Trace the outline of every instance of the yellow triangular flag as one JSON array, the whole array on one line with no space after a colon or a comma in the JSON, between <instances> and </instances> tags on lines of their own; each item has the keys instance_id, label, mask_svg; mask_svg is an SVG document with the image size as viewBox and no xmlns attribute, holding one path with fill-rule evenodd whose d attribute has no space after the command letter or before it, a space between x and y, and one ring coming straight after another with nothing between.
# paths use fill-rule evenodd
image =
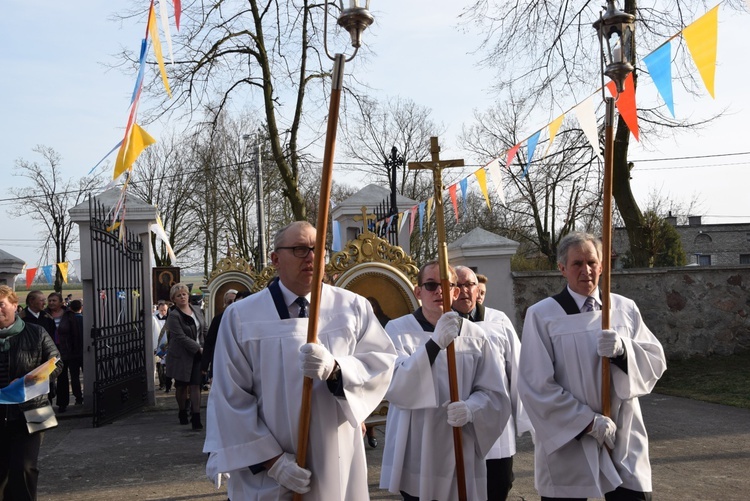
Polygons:
<instances>
[{"instance_id":1,"label":"yellow triangular flag","mask_svg":"<svg viewBox=\"0 0 750 501\"><path fill-rule=\"evenodd\" d=\"M57 263L57 265L61 273L64 283L68 284L68 263L66 262L60 262L62 263Z\"/></svg>"},{"instance_id":2,"label":"yellow triangular flag","mask_svg":"<svg viewBox=\"0 0 750 501\"><path fill-rule=\"evenodd\" d=\"M118 153L114 170L113 179L117 179L122 173L131 168L132 165L146 147L157 141L136 123L134 123L131 129L129 140L127 142L127 151L125 151L125 142Z\"/></svg>"},{"instance_id":3,"label":"yellow triangular flag","mask_svg":"<svg viewBox=\"0 0 750 501\"><path fill-rule=\"evenodd\" d=\"M681 31L694 61L706 87L712 97L715 98L714 89L717 52L718 12L718 5L687 27Z\"/></svg>"},{"instance_id":4,"label":"yellow triangular flag","mask_svg":"<svg viewBox=\"0 0 750 501\"><path fill-rule=\"evenodd\" d=\"M167 93L170 98L172 97L164 63L160 41L157 28L155 10L152 3L150 10L148 26L152 41L155 56L159 66L161 77Z\"/></svg>"},{"instance_id":5,"label":"yellow triangular flag","mask_svg":"<svg viewBox=\"0 0 750 501\"><path fill-rule=\"evenodd\" d=\"M549 125L549 143L547 148L545 152L545 157L550 149L552 145L557 133L559 129L562 124L564 118L564 114L562 114L552 122Z\"/></svg>"},{"instance_id":6,"label":"yellow triangular flag","mask_svg":"<svg viewBox=\"0 0 750 501\"><path fill-rule=\"evenodd\" d=\"M486 173L483 167L474 172L474 174L476 177L479 184L480 189L486 201L488 207L491 211L491 206L489 197L488 193L487 184Z\"/></svg>"},{"instance_id":7,"label":"yellow triangular flag","mask_svg":"<svg viewBox=\"0 0 750 501\"><path fill-rule=\"evenodd\" d=\"M431 216L434 200L433 196L427 200L427 216L426 220L429 225L430 218Z\"/></svg>"}]
</instances>

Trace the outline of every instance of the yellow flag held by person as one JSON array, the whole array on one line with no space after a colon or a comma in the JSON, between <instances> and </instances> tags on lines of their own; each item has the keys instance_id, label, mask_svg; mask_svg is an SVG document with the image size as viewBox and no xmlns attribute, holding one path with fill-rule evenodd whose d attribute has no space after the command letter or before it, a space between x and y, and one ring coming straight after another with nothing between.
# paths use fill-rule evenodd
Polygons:
<instances>
[{"instance_id":1,"label":"yellow flag held by person","mask_svg":"<svg viewBox=\"0 0 750 501\"><path fill-rule=\"evenodd\" d=\"M131 129L129 140L124 142L119 150L114 169L113 179L117 179L121 174L132 167L132 165L146 147L157 141L136 123L134 123Z\"/></svg>"}]
</instances>

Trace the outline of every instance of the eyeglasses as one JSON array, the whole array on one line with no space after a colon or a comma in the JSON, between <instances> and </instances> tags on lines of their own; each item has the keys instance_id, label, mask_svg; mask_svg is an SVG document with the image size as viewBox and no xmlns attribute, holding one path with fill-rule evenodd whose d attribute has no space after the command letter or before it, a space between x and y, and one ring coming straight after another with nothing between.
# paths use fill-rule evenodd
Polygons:
<instances>
[{"instance_id":1,"label":"eyeglasses","mask_svg":"<svg viewBox=\"0 0 750 501\"><path fill-rule=\"evenodd\" d=\"M280 250L284 249L291 250L294 256L298 258L303 258L307 257L310 253L314 251L314 247L300 246L287 246L283 247L277 247L276 250Z\"/></svg>"},{"instance_id":2,"label":"eyeglasses","mask_svg":"<svg viewBox=\"0 0 750 501\"><path fill-rule=\"evenodd\" d=\"M425 282L419 286L430 292L434 292L441 286L440 282L435 282L431 281L429 282ZM452 289L452 287L456 287L456 284L452 283L448 284Z\"/></svg>"},{"instance_id":3,"label":"eyeglasses","mask_svg":"<svg viewBox=\"0 0 750 501\"><path fill-rule=\"evenodd\" d=\"M458 289L462 289L464 288L468 290L470 290L476 286L477 284L473 282L467 282L465 283L460 283L456 284L456 287L460 288Z\"/></svg>"}]
</instances>

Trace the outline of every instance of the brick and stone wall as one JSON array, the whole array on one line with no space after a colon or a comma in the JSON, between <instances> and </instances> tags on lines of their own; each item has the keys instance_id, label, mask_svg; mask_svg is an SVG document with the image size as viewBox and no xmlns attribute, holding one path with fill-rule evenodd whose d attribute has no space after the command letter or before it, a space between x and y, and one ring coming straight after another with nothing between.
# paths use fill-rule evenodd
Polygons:
<instances>
[{"instance_id":1,"label":"brick and stone wall","mask_svg":"<svg viewBox=\"0 0 750 501\"><path fill-rule=\"evenodd\" d=\"M662 343L668 358L685 358L693 355L730 354L750 348L750 266L713 266L709 267L688 267L639 270L619 270L612 272L611 291L634 300L638 306L646 324ZM524 316L528 307L538 301L561 290L565 284L564 278L557 272L514 272L513 277L516 318L515 323L519 337L522 333Z\"/></svg>"}]
</instances>

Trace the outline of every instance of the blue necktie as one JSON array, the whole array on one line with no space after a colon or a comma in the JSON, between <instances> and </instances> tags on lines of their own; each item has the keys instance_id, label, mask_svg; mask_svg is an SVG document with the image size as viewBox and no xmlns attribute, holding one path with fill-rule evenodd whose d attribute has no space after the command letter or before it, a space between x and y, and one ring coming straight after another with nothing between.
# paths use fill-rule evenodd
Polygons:
<instances>
[{"instance_id":1,"label":"blue necktie","mask_svg":"<svg viewBox=\"0 0 750 501\"><path fill-rule=\"evenodd\" d=\"M308 309L309 301L304 297L299 296L295 301L296 304L299 305L299 311L298 318L308 318Z\"/></svg>"}]
</instances>

